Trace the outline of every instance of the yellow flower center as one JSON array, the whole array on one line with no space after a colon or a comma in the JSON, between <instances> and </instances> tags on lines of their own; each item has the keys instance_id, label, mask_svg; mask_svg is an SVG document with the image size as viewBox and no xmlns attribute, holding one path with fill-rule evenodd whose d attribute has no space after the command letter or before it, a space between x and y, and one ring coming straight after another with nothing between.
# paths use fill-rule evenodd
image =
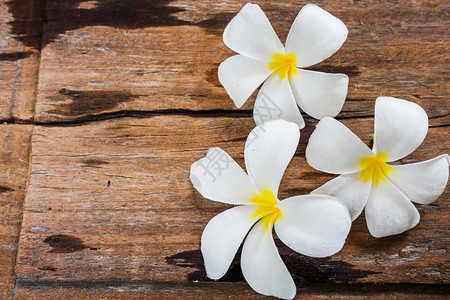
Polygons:
<instances>
[{"instance_id":1,"label":"yellow flower center","mask_svg":"<svg viewBox=\"0 0 450 300\"><path fill-rule=\"evenodd\" d=\"M287 54L279 53L280 52L276 53L272 56L272 60L269 65L270 70L275 70L275 72L279 75L280 79L283 79L287 76L289 79L293 75L297 73L297 69L295 69L296 63L296 56L292 53Z\"/></svg>"},{"instance_id":2,"label":"yellow flower center","mask_svg":"<svg viewBox=\"0 0 450 300\"><path fill-rule=\"evenodd\" d=\"M281 212L277 206L277 201L273 193L270 189L265 189L264 192L257 194L255 193L252 198L251 203L258 206L257 210L255 211L254 216L260 218L260 222L263 222L266 230L270 229L272 224L281 216Z\"/></svg>"},{"instance_id":3,"label":"yellow flower center","mask_svg":"<svg viewBox=\"0 0 450 300\"><path fill-rule=\"evenodd\" d=\"M362 157L359 162L359 164L362 169L360 173L360 177L363 181L367 182L371 179L373 183L377 184L380 182L385 180L385 177L393 168L386 163L387 157L385 153L381 152L377 154L369 156Z\"/></svg>"}]
</instances>

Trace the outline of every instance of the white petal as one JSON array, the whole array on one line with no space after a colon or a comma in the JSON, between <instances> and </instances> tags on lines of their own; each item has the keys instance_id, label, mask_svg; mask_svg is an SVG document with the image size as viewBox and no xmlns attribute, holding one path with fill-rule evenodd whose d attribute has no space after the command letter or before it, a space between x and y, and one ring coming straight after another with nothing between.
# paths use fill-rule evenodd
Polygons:
<instances>
[{"instance_id":1,"label":"white petal","mask_svg":"<svg viewBox=\"0 0 450 300\"><path fill-rule=\"evenodd\" d=\"M319 122L311 136L308 143L305 156L309 164L315 169L334 174L348 174L357 172L361 170L359 163L361 157L366 156L373 155L373 153L357 136L341 123L335 119L326 117Z\"/></svg>"},{"instance_id":2,"label":"white petal","mask_svg":"<svg viewBox=\"0 0 450 300\"><path fill-rule=\"evenodd\" d=\"M248 205L243 206L238 206L227 210L219 214L210 220L203 232L201 242L201 249L205 264L206 273L209 278L217 280L223 276L227 271L232 261L244 238L252 226L258 219L254 217L256 210L256 206Z\"/></svg>"},{"instance_id":3,"label":"white petal","mask_svg":"<svg viewBox=\"0 0 450 300\"><path fill-rule=\"evenodd\" d=\"M275 222L275 230L279 238L287 245L294 250L302 254L314 257L324 257L332 255L342 249L351 226L351 219L347 207L336 198L330 196L320 195L307 195L289 198L280 202L277 206L281 211L281 215Z\"/></svg>"},{"instance_id":4,"label":"white petal","mask_svg":"<svg viewBox=\"0 0 450 300\"><path fill-rule=\"evenodd\" d=\"M368 229L372 236L377 237L382 237L399 234L417 225L420 219L420 216L417 210L405 195L392 184L388 179L375 185L373 184L370 196L365 208L365 213Z\"/></svg>"},{"instance_id":5,"label":"white petal","mask_svg":"<svg viewBox=\"0 0 450 300\"><path fill-rule=\"evenodd\" d=\"M424 110L417 104L405 100L389 97L378 97L375 106L375 121L374 148L375 153L384 152L388 155L388 161L394 161L403 158L412 152L423 142L428 130L428 119Z\"/></svg>"},{"instance_id":6,"label":"white petal","mask_svg":"<svg viewBox=\"0 0 450 300\"><path fill-rule=\"evenodd\" d=\"M304 121L297 106L295 99L290 88L289 81L285 79L281 80L277 74L272 74L266 81L261 88L256 99L254 109L253 116L256 124L258 125L270 120L281 119L295 123L302 129L305 125Z\"/></svg>"},{"instance_id":7,"label":"white petal","mask_svg":"<svg viewBox=\"0 0 450 300\"><path fill-rule=\"evenodd\" d=\"M250 202L253 186L248 176L236 162L225 152L221 149L216 147L210 149L205 157L192 164L190 175L190 179L194 186L202 196L208 199L220 202L232 204L245 204Z\"/></svg>"},{"instance_id":8,"label":"white petal","mask_svg":"<svg viewBox=\"0 0 450 300\"><path fill-rule=\"evenodd\" d=\"M297 62L299 67L305 67L313 65L322 61L329 57L333 54L341 47L348 35L348 30L342 21L332 15L316 5L312 4L308 4L303 7L294 22L291 28L286 41L286 53L293 53L298 57Z\"/></svg>"},{"instance_id":9,"label":"white petal","mask_svg":"<svg viewBox=\"0 0 450 300\"><path fill-rule=\"evenodd\" d=\"M282 120L274 120L259 125L253 129L249 135L245 145L245 164L250 178L260 193L268 188L277 196L279 184L283 174L287 166L295 153L299 141L300 135L298 125L293 123Z\"/></svg>"},{"instance_id":10,"label":"white petal","mask_svg":"<svg viewBox=\"0 0 450 300\"><path fill-rule=\"evenodd\" d=\"M325 117L335 117L341 110L346 98L349 79L347 75L343 74L332 74L298 69L297 73L292 75L290 82L294 96L301 109L311 116L317 119L321 119Z\"/></svg>"},{"instance_id":11,"label":"white petal","mask_svg":"<svg viewBox=\"0 0 450 300\"><path fill-rule=\"evenodd\" d=\"M258 222L250 232L243 245L241 260L241 266L244 277L250 286L256 291L264 295L277 297L287 299L291 299L295 297L296 292L296 288L292 278L282 260L274 243L272 235L272 226L268 231L262 221Z\"/></svg>"},{"instance_id":12,"label":"white petal","mask_svg":"<svg viewBox=\"0 0 450 300\"><path fill-rule=\"evenodd\" d=\"M219 80L237 107L240 108L251 95L264 81L270 74L272 72L269 68L267 63L240 55L236 55L231 57L230 57L220 64L218 71L218 76Z\"/></svg>"},{"instance_id":13,"label":"white petal","mask_svg":"<svg viewBox=\"0 0 450 300\"><path fill-rule=\"evenodd\" d=\"M329 195L337 198L346 204L351 216L353 222L361 213L368 200L371 188L371 180L365 182L359 179L359 173L349 174L341 175L329 181L320 187L310 193L313 194Z\"/></svg>"},{"instance_id":14,"label":"white petal","mask_svg":"<svg viewBox=\"0 0 450 300\"><path fill-rule=\"evenodd\" d=\"M447 185L449 174L448 155L446 154L437 157L433 159L418 163L395 166L392 166L393 170L386 175L393 184L411 201L422 204L428 204L436 200L443 192Z\"/></svg>"},{"instance_id":15,"label":"white petal","mask_svg":"<svg viewBox=\"0 0 450 300\"><path fill-rule=\"evenodd\" d=\"M231 49L236 52L251 58L268 61L272 59L272 54L279 52L284 53L284 48L266 16L259 6L256 4L247 3L235 17L230 22L225 29L223 36L224 43Z\"/></svg>"}]
</instances>

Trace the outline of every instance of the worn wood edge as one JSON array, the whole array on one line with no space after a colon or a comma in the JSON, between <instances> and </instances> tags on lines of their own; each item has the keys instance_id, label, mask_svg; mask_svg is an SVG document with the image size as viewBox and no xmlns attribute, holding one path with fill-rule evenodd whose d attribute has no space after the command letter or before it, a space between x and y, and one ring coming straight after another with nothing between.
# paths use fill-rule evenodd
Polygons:
<instances>
[{"instance_id":1,"label":"worn wood edge","mask_svg":"<svg viewBox=\"0 0 450 300\"><path fill-rule=\"evenodd\" d=\"M0 271L0 277L4 278L0 282L0 296L5 297L14 297L17 260L23 214L24 203L29 180L31 164L31 152L32 126L22 125L1 124L0 129L6 133L2 134L3 142L2 148L7 145L0 153L2 160L7 159L6 164L2 165L5 169L5 173L9 174L7 177L11 184L6 186L2 183L2 187L0 202L0 213L6 217L7 226L0 226L0 247L1 261L3 267ZM1 229L7 229L3 233Z\"/></svg>"},{"instance_id":2,"label":"worn wood edge","mask_svg":"<svg viewBox=\"0 0 450 300\"><path fill-rule=\"evenodd\" d=\"M39 280L19 279L17 286L17 300L28 294L39 295L59 295L63 297L72 291L76 291L79 297L83 294L93 297L105 296L122 298L123 294L139 296L147 295L160 296L171 294L191 298L205 297L224 298L235 296L249 298L256 297L261 298L262 296L253 291L247 283L199 282L180 283L176 282L161 282L146 280L131 280L127 279L107 280L80 280L76 281L56 280ZM321 298L325 296L329 298L337 298L354 296L371 298L375 297L390 298L406 297L407 299L420 298L445 299L449 294L449 284L410 284L406 283L390 284L364 284L358 283L352 284L323 283L317 284L297 285L297 300L306 297Z\"/></svg>"},{"instance_id":3,"label":"worn wood edge","mask_svg":"<svg viewBox=\"0 0 450 300\"><path fill-rule=\"evenodd\" d=\"M13 274L14 278L13 296L14 300L16 295L17 281L17 273L18 275L17 265L19 258L19 254L18 249L20 248L22 227L24 215L25 202L27 198L28 187L30 182L32 167L32 142L34 131L35 126L33 125L31 130L28 148L29 148L28 153L29 151L28 160L28 169L25 184L24 190L24 194L22 199L22 203L20 221L18 228L17 248L15 257ZM34 105L36 106L36 97ZM34 117L34 110L33 111L33 119Z\"/></svg>"}]
</instances>

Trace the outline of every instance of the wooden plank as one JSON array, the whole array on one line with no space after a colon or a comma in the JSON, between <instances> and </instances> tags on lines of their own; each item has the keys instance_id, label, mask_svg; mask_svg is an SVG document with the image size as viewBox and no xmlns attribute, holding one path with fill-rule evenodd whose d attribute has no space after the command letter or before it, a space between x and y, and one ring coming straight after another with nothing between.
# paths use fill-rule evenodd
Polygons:
<instances>
[{"instance_id":1,"label":"wooden plank","mask_svg":"<svg viewBox=\"0 0 450 300\"><path fill-rule=\"evenodd\" d=\"M0 1L0 122L29 122L33 120L34 116L35 97L39 65L39 54L43 19L42 12L43 1L39 0L28 1L22 0ZM15 266L22 215L22 208L27 184L32 126L10 125L5 123L0 126L0 139L1 143L0 158L0 172L1 176L0 189L0 298L5 299L12 298L14 292Z\"/></svg>"},{"instance_id":2,"label":"wooden plank","mask_svg":"<svg viewBox=\"0 0 450 300\"><path fill-rule=\"evenodd\" d=\"M33 135L32 170L26 201L17 269L18 283L18 296L23 297L36 290L46 291L55 287L72 290L76 294L88 290L82 284L87 282L117 286L123 281L134 281L146 284L161 282L185 284L192 281L213 286L228 282L243 282L238 260L220 283L206 280L199 246L201 233L208 220L229 206L203 199L188 180L190 165L205 154L209 147L218 146L225 150L243 166L243 152L245 138L253 126L252 118L182 116L162 115L148 118L124 118L88 123L77 126L37 126ZM450 208L448 201L450 193L448 188L438 201L430 205L418 206L422 219L417 227L402 235L379 239L370 236L362 216L355 222L343 251L329 258L315 259L296 254L278 242L278 246L282 257L298 284L323 283L409 283L448 284L448 223ZM286 172L280 188L280 199L309 192L332 177L308 167L304 157L306 142L316 123L312 122L304 129L297 153ZM410 162L425 160L446 152L449 147L448 132L445 127L431 128L423 145L403 161ZM345 124L367 143L373 131L373 118L345 119Z\"/></svg>"},{"instance_id":3,"label":"wooden plank","mask_svg":"<svg viewBox=\"0 0 450 300\"><path fill-rule=\"evenodd\" d=\"M92 284L85 282L78 288L65 289L61 283L55 283L50 287L25 289L19 286L19 296L15 299L84 299L88 300L105 299L201 299L261 299L265 297L255 294L247 285L241 283L217 283L213 285L199 282L183 284L136 282L126 285L111 287L104 287L101 282ZM314 284L300 287L296 299L318 300L323 299L349 299L353 298L362 299L390 299L401 300L424 299L448 299L448 292L444 286L410 285L363 285L359 284L345 285Z\"/></svg>"},{"instance_id":4,"label":"wooden plank","mask_svg":"<svg viewBox=\"0 0 450 300\"><path fill-rule=\"evenodd\" d=\"M34 116L35 97L39 66L41 41L43 21L43 12L42 8L45 0L35 0L31 1L23 0L2 0L0 3L0 121L32 121Z\"/></svg>"},{"instance_id":5,"label":"wooden plank","mask_svg":"<svg viewBox=\"0 0 450 300\"><path fill-rule=\"evenodd\" d=\"M22 215L22 211L23 201L25 196L29 163L30 146L32 127L28 125L4 125L3 123L0 127L0 139L2 143L0 147L0 172L1 176L0 183L0 299L7 299L12 296L14 284L14 272Z\"/></svg>"},{"instance_id":6,"label":"wooden plank","mask_svg":"<svg viewBox=\"0 0 450 300\"><path fill-rule=\"evenodd\" d=\"M0 106L0 120L10 119L30 122L33 118L33 94L37 92L36 127L33 137L33 161L19 248L15 297L19 299L67 298L84 299L113 298L211 298L260 298L243 282L238 259L221 282L208 281L205 277L199 246L201 232L210 218L228 207L202 198L188 181L190 164L204 155L209 147L221 146L242 165L245 138L254 125L249 113L252 101L243 106L246 111L237 110L217 80L217 66L232 53L222 42L222 30L245 2L237 1L191 1L53 0L48 3L48 19L43 38L38 90L33 89L37 71L30 59L37 60L44 1L33 0L32 5L24 0L0 1L1 13L9 27L0 33L7 37L7 59L19 57L16 61L0 62ZM381 94L412 100L426 109L432 127L423 146L402 161L406 163L426 160L449 150L448 47L446 43L449 5L441 0L408 2L322 1L315 2L344 21L349 29L349 37L341 50L314 69L329 72L344 72L350 76L348 99L339 117L367 143L371 138L374 99ZM416 228L399 236L376 240L369 235L363 218L356 220L344 249L329 259L312 259L296 254L279 244L280 251L298 286L299 298L350 297L361 291L366 298L445 298L449 279L448 188L438 201L429 206L419 206L422 220ZM306 193L333 177L310 169L304 158L305 144L317 121L307 118L300 145L280 187L280 198ZM302 3L292 0L281 3L273 1L259 1L283 41ZM6 298L12 289L14 252L0 253L0 262L7 267ZM20 74L14 81L10 74ZM13 100L12 88L18 96Z\"/></svg>"},{"instance_id":7,"label":"wooden plank","mask_svg":"<svg viewBox=\"0 0 450 300\"><path fill-rule=\"evenodd\" d=\"M87 120L120 112L131 116L135 112L151 112L165 110L232 110L236 109L217 79L217 65L234 53L223 44L222 33L227 23L240 9L244 2L228 0L220 3L207 1L154 1L138 0L130 2L114 0L104 1L50 1L48 8L48 23L45 33L37 111L37 121L42 122L58 122ZM349 29L349 36L343 47L334 56L312 69L330 72L344 72L350 76L349 95L340 117L369 116L373 114L373 100L380 95L388 95L415 101L427 109L432 125L439 126L449 122L448 81L448 47L443 37L447 36L449 6L446 1L427 1L403 2L331 1L315 1L321 6L343 20ZM283 41L299 9L307 2L270 0L259 2ZM253 104L249 101L243 108L251 109Z\"/></svg>"}]
</instances>

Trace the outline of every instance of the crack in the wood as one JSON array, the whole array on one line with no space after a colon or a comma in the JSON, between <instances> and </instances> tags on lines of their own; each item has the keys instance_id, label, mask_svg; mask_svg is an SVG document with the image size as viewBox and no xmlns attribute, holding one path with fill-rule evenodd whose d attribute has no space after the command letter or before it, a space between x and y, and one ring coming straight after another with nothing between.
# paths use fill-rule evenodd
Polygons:
<instances>
[{"instance_id":1,"label":"crack in the wood","mask_svg":"<svg viewBox=\"0 0 450 300\"><path fill-rule=\"evenodd\" d=\"M66 127L79 126L91 123L96 122L114 119L129 118L150 118L160 116L180 116L204 118L212 117L213 118L222 117L243 119L252 118L252 110L248 109L244 110L231 110L221 109L201 110L179 109L162 109L160 110L144 111L128 110L92 115L87 115L68 121L35 121L24 119L11 118L0 120L1 123L6 124L17 124L32 125L48 127ZM335 119L340 120L365 119L374 118L374 114L365 114L367 115L347 116L336 116ZM430 125L429 128L449 127L450 124L440 124L438 125ZM304 115L305 122L318 122L318 121L306 115ZM429 117L429 120L439 119L448 116L449 114Z\"/></svg>"},{"instance_id":2,"label":"crack in the wood","mask_svg":"<svg viewBox=\"0 0 450 300\"><path fill-rule=\"evenodd\" d=\"M350 116L336 116L335 119L338 120L344 120L357 119L361 119L374 118L374 116L373 114L369 114L367 115Z\"/></svg>"},{"instance_id":3,"label":"crack in the wood","mask_svg":"<svg viewBox=\"0 0 450 300\"><path fill-rule=\"evenodd\" d=\"M429 128L443 128L450 127L450 124L444 124L440 125L429 125Z\"/></svg>"},{"instance_id":4,"label":"crack in the wood","mask_svg":"<svg viewBox=\"0 0 450 300\"><path fill-rule=\"evenodd\" d=\"M362 71L359 71L359 67L355 66L336 66L325 64L322 64L318 65L305 68L307 70L329 73L343 73L349 76L350 77L356 77L360 75Z\"/></svg>"},{"instance_id":5,"label":"crack in the wood","mask_svg":"<svg viewBox=\"0 0 450 300\"><path fill-rule=\"evenodd\" d=\"M160 116L176 116L199 117L203 118L210 117L247 118L251 117L252 110L225 110L221 109L205 110L174 109L173 109L161 109L163 110L145 111L125 110L116 112L97 114L99 115L86 115L77 119L68 121L33 121L13 118L4 120L0 120L0 122L15 124L25 124L41 126L59 127L68 126L80 126L89 123L107 120L123 118L148 118Z\"/></svg>"}]
</instances>

